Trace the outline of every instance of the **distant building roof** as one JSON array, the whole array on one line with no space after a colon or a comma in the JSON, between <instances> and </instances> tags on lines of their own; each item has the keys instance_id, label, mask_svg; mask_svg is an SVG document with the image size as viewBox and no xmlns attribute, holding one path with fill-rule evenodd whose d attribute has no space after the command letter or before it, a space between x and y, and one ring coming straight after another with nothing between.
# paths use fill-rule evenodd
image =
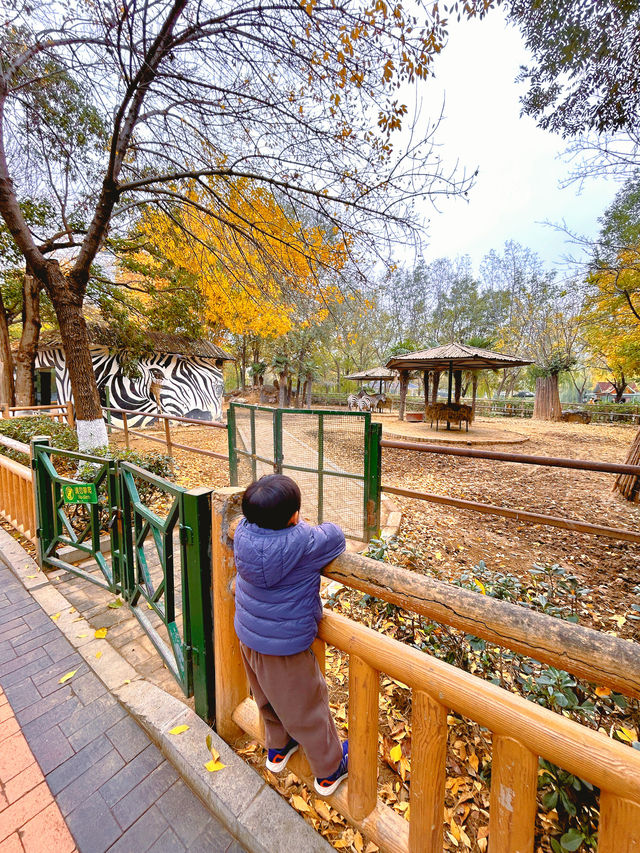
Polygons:
<instances>
[{"instance_id":1,"label":"distant building roof","mask_svg":"<svg viewBox=\"0 0 640 853\"><path fill-rule=\"evenodd\" d=\"M594 393L597 394L615 394L616 390L612 383L607 381L600 381L595 384ZM636 383L637 382L630 382L625 387L624 393L640 393L640 389Z\"/></svg>"},{"instance_id":2,"label":"distant building roof","mask_svg":"<svg viewBox=\"0 0 640 853\"><path fill-rule=\"evenodd\" d=\"M155 352L160 353L234 361L234 357L215 344L205 339L194 339L184 335L148 330L146 334ZM115 335L109 327L100 323L87 323L87 329L90 344L96 346L116 347L117 343ZM59 330L47 330L41 334L38 349L41 350L62 348L62 344Z\"/></svg>"}]
</instances>

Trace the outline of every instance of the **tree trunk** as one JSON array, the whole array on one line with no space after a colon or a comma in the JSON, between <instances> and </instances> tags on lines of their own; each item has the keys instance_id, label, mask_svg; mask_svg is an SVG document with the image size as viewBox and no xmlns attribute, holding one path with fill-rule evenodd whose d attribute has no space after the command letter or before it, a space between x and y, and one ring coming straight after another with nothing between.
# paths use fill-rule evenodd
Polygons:
<instances>
[{"instance_id":1,"label":"tree trunk","mask_svg":"<svg viewBox=\"0 0 640 853\"><path fill-rule=\"evenodd\" d=\"M400 392L399 415L399 420L404 420L405 416L406 400L409 376L408 371L402 370L400 373Z\"/></svg>"},{"instance_id":2,"label":"tree trunk","mask_svg":"<svg viewBox=\"0 0 640 853\"><path fill-rule=\"evenodd\" d=\"M454 370L454 377L455 388L454 397L454 402L458 404L460 403L462 388L462 370Z\"/></svg>"},{"instance_id":3,"label":"tree trunk","mask_svg":"<svg viewBox=\"0 0 640 853\"><path fill-rule=\"evenodd\" d=\"M278 393L279 391L278 404L279 408L284 408L286 404L286 396L287 374L287 369L279 373L279 384Z\"/></svg>"},{"instance_id":4,"label":"tree trunk","mask_svg":"<svg viewBox=\"0 0 640 853\"><path fill-rule=\"evenodd\" d=\"M83 297L72 292L57 264L50 264L49 269L49 292L58 321L75 407L79 449L84 452L109 445L91 356L86 323L82 311Z\"/></svg>"},{"instance_id":5,"label":"tree trunk","mask_svg":"<svg viewBox=\"0 0 640 853\"><path fill-rule=\"evenodd\" d=\"M35 404L35 364L41 324L40 315L40 296L41 284L31 273L27 272L24 277L23 290L22 331L19 347L16 357L16 383L15 388L16 404L20 406L31 406Z\"/></svg>"},{"instance_id":6,"label":"tree trunk","mask_svg":"<svg viewBox=\"0 0 640 853\"><path fill-rule=\"evenodd\" d=\"M302 378L299 372L297 376L295 395L295 403L296 407L301 407L301 392Z\"/></svg>"},{"instance_id":7,"label":"tree trunk","mask_svg":"<svg viewBox=\"0 0 640 853\"><path fill-rule=\"evenodd\" d=\"M313 381L312 377L308 377L306 384L306 408L311 409L312 407L312 391Z\"/></svg>"},{"instance_id":8,"label":"tree trunk","mask_svg":"<svg viewBox=\"0 0 640 853\"><path fill-rule=\"evenodd\" d=\"M8 324L8 320L1 292L0 293L0 410L7 406L12 406L15 404L13 371L14 367L12 353L11 355Z\"/></svg>"},{"instance_id":9,"label":"tree trunk","mask_svg":"<svg viewBox=\"0 0 640 853\"><path fill-rule=\"evenodd\" d=\"M247 337L243 336L243 341L241 351L241 387L243 391L246 389L246 381L247 359L247 347L246 338Z\"/></svg>"},{"instance_id":10,"label":"tree trunk","mask_svg":"<svg viewBox=\"0 0 640 853\"><path fill-rule=\"evenodd\" d=\"M475 417L475 411L477 390L478 380L478 372L474 371L472 375L472 416Z\"/></svg>"},{"instance_id":11,"label":"tree trunk","mask_svg":"<svg viewBox=\"0 0 640 853\"><path fill-rule=\"evenodd\" d=\"M536 393L534 405L533 418L535 419L551 421L560 421L562 413L559 397L558 382L558 377L556 374L544 377L537 377L536 382Z\"/></svg>"},{"instance_id":12,"label":"tree trunk","mask_svg":"<svg viewBox=\"0 0 640 853\"><path fill-rule=\"evenodd\" d=\"M439 387L441 372L439 371L433 371L432 388L432 394L431 401L433 404L437 403L437 396Z\"/></svg>"},{"instance_id":13,"label":"tree trunk","mask_svg":"<svg viewBox=\"0 0 640 853\"><path fill-rule=\"evenodd\" d=\"M640 502L640 477L632 474L619 474L616 478L613 487L613 491L618 493L627 500L636 502ZM640 429L638 429L625 460L623 464L636 465L640 465Z\"/></svg>"}]
</instances>

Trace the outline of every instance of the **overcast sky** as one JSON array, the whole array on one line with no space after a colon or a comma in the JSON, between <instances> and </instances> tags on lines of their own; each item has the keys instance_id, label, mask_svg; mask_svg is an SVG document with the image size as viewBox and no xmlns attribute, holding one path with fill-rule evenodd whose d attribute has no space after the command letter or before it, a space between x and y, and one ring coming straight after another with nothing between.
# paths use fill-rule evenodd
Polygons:
<instances>
[{"instance_id":1,"label":"overcast sky","mask_svg":"<svg viewBox=\"0 0 640 853\"><path fill-rule=\"evenodd\" d=\"M569 272L562 257L579 252L566 236L543 224L545 220L560 223L564 220L569 228L587 236L596 236L599 227L597 219L612 200L618 187L612 180L590 179L580 191L577 183L561 189L559 183L569 174L569 164L561 156L567 144L560 137L539 129L531 118L520 116L519 96L524 90L524 84L514 83L519 68L528 58L519 31L506 25L500 11L494 11L484 20L452 24L449 43L435 63L437 81L430 81L424 89L423 111L431 116L436 115L445 94L445 119L438 132L437 139L446 162L453 163L457 159L471 171L479 166L479 175L467 201L459 198L439 201L440 213L427 206L423 212L430 220L427 259L469 253L476 269L482 257L492 248L499 250L507 239L513 239L537 251L549 267L557 267L562 274Z\"/></svg>"}]
</instances>

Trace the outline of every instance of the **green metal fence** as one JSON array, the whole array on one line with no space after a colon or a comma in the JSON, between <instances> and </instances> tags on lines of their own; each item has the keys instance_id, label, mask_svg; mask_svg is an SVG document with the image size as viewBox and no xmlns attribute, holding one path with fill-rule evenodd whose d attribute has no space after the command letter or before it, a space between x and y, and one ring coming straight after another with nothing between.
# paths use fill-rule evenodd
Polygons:
<instances>
[{"instance_id":1,"label":"green metal fence","mask_svg":"<svg viewBox=\"0 0 640 853\"><path fill-rule=\"evenodd\" d=\"M46 438L36 438L31 443L35 485L39 557L42 567L63 569L121 597L133 613L187 697L194 695L196 713L211 721L214 707L214 673L211 594L211 489L200 488L188 491L133 464L52 448ZM70 503L66 500L80 487L95 486L95 503ZM67 467L84 469L81 481L57 470L54 459L65 460Z\"/></svg>"},{"instance_id":2,"label":"green metal fence","mask_svg":"<svg viewBox=\"0 0 640 853\"><path fill-rule=\"evenodd\" d=\"M381 425L373 422L370 413L299 409L277 409L247 404L231 403L228 413L230 480L232 485L245 485L267 473L287 473L298 482L302 493L304 517L314 522L333 521L341 525L348 537L368 541L378 534L380 522L380 449Z\"/></svg>"}]
</instances>

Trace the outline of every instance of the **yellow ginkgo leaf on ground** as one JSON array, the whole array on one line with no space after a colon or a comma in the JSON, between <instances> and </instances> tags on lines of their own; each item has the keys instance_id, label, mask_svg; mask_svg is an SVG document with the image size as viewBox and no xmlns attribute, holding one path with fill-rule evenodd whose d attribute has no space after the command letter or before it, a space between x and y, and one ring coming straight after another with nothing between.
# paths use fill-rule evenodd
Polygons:
<instances>
[{"instance_id":1,"label":"yellow ginkgo leaf on ground","mask_svg":"<svg viewBox=\"0 0 640 853\"><path fill-rule=\"evenodd\" d=\"M306 801L302 797L298 795L293 795L291 799L292 804L297 811L306 812L310 811L310 807Z\"/></svg>"},{"instance_id":2,"label":"yellow ginkgo leaf on ground","mask_svg":"<svg viewBox=\"0 0 640 853\"><path fill-rule=\"evenodd\" d=\"M51 618L53 621L57 621L61 615L60 612L57 613L51 616Z\"/></svg>"},{"instance_id":3,"label":"yellow ginkgo leaf on ground","mask_svg":"<svg viewBox=\"0 0 640 853\"><path fill-rule=\"evenodd\" d=\"M318 814L323 820L330 821L331 819L331 815L329 806L322 800L316 799L314 805L315 809Z\"/></svg>"},{"instance_id":4,"label":"yellow ginkgo leaf on ground","mask_svg":"<svg viewBox=\"0 0 640 853\"><path fill-rule=\"evenodd\" d=\"M390 757L393 762L398 762L402 756L402 748L400 744L396 744L395 746L390 749Z\"/></svg>"},{"instance_id":5,"label":"yellow ginkgo leaf on ground","mask_svg":"<svg viewBox=\"0 0 640 853\"><path fill-rule=\"evenodd\" d=\"M475 577L473 580L475 585L476 585L483 595L487 594L486 593L486 589L483 583L477 579Z\"/></svg>"},{"instance_id":6,"label":"yellow ginkgo leaf on ground","mask_svg":"<svg viewBox=\"0 0 640 853\"><path fill-rule=\"evenodd\" d=\"M38 576L34 574L35 575L29 575L28 574L27 579L34 579Z\"/></svg>"},{"instance_id":7,"label":"yellow ginkgo leaf on ground","mask_svg":"<svg viewBox=\"0 0 640 853\"><path fill-rule=\"evenodd\" d=\"M169 730L169 734L173 735L177 735L181 734L186 731L189 730L189 726L182 724L184 725L179 725Z\"/></svg>"},{"instance_id":8,"label":"yellow ginkgo leaf on ground","mask_svg":"<svg viewBox=\"0 0 640 853\"><path fill-rule=\"evenodd\" d=\"M603 687L596 687L595 692L597 696L602 697L607 697L611 695L611 691L609 688Z\"/></svg>"},{"instance_id":9,"label":"yellow ginkgo leaf on ground","mask_svg":"<svg viewBox=\"0 0 640 853\"><path fill-rule=\"evenodd\" d=\"M443 560L444 558L442 552L438 550L436 550L434 554L434 555L437 560Z\"/></svg>"},{"instance_id":10,"label":"yellow ginkgo leaf on ground","mask_svg":"<svg viewBox=\"0 0 640 853\"><path fill-rule=\"evenodd\" d=\"M102 639L106 637L108 629L106 627L102 627L102 628L97 629L94 634L95 638L98 639Z\"/></svg>"},{"instance_id":11,"label":"yellow ginkgo leaf on ground","mask_svg":"<svg viewBox=\"0 0 640 853\"><path fill-rule=\"evenodd\" d=\"M95 658L98 659L102 658L103 652L99 651L95 654Z\"/></svg>"},{"instance_id":12,"label":"yellow ginkgo leaf on ground","mask_svg":"<svg viewBox=\"0 0 640 853\"><path fill-rule=\"evenodd\" d=\"M83 634L79 634L75 636L78 638L84 638L88 636L88 634L84 633Z\"/></svg>"},{"instance_id":13,"label":"yellow ginkgo leaf on ground","mask_svg":"<svg viewBox=\"0 0 640 853\"><path fill-rule=\"evenodd\" d=\"M211 760L205 763L205 768L210 772L215 772L223 769L227 766L218 761Z\"/></svg>"},{"instance_id":14,"label":"yellow ginkgo leaf on ground","mask_svg":"<svg viewBox=\"0 0 640 853\"><path fill-rule=\"evenodd\" d=\"M76 669L65 674L59 681L60 684L63 684L69 680L74 676L77 671Z\"/></svg>"}]
</instances>

